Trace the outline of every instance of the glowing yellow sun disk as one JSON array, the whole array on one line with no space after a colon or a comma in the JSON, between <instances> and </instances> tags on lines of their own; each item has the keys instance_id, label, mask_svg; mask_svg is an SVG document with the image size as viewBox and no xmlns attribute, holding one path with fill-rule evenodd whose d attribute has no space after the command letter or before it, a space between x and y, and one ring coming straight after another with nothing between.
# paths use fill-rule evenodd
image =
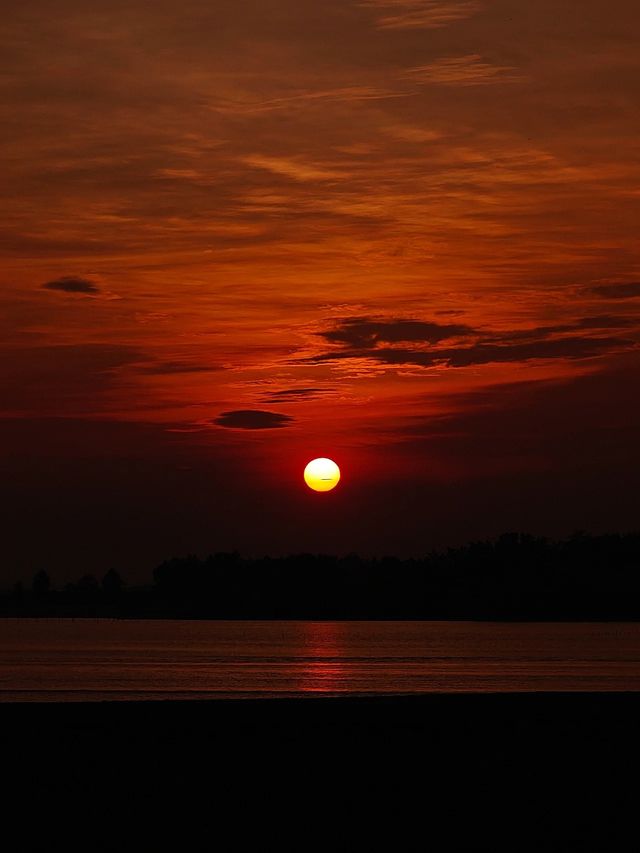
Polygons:
<instances>
[{"instance_id":1,"label":"glowing yellow sun disk","mask_svg":"<svg viewBox=\"0 0 640 853\"><path fill-rule=\"evenodd\" d=\"M308 463L304 471L304 479L307 485L313 490L323 492L332 490L338 483L340 479L340 470L337 464L330 459L326 458L316 458Z\"/></svg>"}]
</instances>

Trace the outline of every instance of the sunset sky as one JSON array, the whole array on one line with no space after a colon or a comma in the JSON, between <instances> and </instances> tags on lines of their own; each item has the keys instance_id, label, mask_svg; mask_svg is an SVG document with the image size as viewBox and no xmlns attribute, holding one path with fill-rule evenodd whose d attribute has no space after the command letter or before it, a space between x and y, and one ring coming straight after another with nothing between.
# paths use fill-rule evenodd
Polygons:
<instances>
[{"instance_id":1,"label":"sunset sky","mask_svg":"<svg viewBox=\"0 0 640 853\"><path fill-rule=\"evenodd\" d=\"M1 426L3 541L1 580L7 584L44 566L58 581L115 566L135 580L171 554L237 549L247 554L311 551L412 554L514 529L552 535L639 527L640 379L640 67L637 0L321 0L95 0L35 0L6 10L0 23L2 119ZM313 456L331 456L342 468L342 482L331 494L311 494L301 472Z\"/></svg>"}]
</instances>

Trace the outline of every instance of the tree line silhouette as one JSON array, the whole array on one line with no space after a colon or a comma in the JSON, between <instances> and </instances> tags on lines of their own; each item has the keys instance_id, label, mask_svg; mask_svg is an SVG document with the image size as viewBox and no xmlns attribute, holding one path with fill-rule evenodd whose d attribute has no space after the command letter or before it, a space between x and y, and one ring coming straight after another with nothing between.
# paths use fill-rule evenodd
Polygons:
<instances>
[{"instance_id":1,"label":"tree line silhouette","mask_svg":"<svg viewBox=\"0 0 640 853\"><path fill-rule=\"evenodd\" d=\"M60 589L54 589L47 571L38 570L29 589L20 584L0 595L0 616L48 616L210 619L418 619L527 620L640 620L640 533L593 536L580 533L559 542L522 533L508 533L495 540L474 542L465 546L431 553L420 559L379 558L365 559L353 554L342 557L309 554L248 559L237 553L217 553L202 559L192 555L165 561L153 571L153 585L129 587L115 569L109 570L100 581L88 574Z\"/></svg>"}]
</instances>

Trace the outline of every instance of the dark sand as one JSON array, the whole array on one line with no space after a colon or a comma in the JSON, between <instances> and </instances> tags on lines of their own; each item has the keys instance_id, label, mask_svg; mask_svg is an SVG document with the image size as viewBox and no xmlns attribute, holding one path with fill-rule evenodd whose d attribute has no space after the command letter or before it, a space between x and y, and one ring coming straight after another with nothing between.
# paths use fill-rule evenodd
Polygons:
<instances>
[{"instance_id":1,"label":"dark sand","mask_svg":"<svg viewBox=\"0 0 640 853\"><path fill-rule=\"evenodd\" d=\"M628 833L638 807L640 694L573 694L448 695L384 698L0 705L3 777L11 783L9 801L28 813L23 832L45 825L65 847L75 846L73 836L82 824L94 827L84 849L156 849L156 838L178 831L179 849L260 850L458 850L631 850ZM144 843L133 841L141 831Z\"/></svg>"}]
</instances>

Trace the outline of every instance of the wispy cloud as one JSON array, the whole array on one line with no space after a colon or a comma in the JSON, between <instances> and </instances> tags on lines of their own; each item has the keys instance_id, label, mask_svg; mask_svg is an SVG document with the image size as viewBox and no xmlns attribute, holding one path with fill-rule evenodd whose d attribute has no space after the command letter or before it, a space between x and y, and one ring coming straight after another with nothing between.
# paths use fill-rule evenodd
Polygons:
<instances>
[{"instance_id":1,"label":"wispy cloud","mask_svg":"<svg viewBox=\"0 0 640 853\"><path fill-rule=\"evenodd\" d=\"M174 360L172 361L158 361L140 365L136 368L136 372L144 375L155 376L153 375L162 376L196 373L208 373L223 370L222 366L214 364L203 364L187 360Z\"/></svg>"},{"instance_id":2,"label":"wispy cloud","mask_svg":"<svg viewBox=\"0 0 640 853\"><path fill-rule=\"evenodd\" d=\"M244 163L255 168L263 169L278 175L288 177L301 182L321 180L333 180L343 177L343 173L306 163L296 158L286 158L258 155L252 155L241 159Z\"/></svg>"},{"instance_id":3,"label":"wispy cloud","mask_svg":"<svg viewBox=\"0 0 640 853\"><path fill-rule=\"evenodd\" d=\"M462 56L442 58L427 64L407 69L403 74L419 83L458 86L477 86L504 83L517 82L525 78L515 72L514 68L510 66L499 66L486 61L478 54L468 54Z\"/></svg>"},{"instance_id":4,"label":"wispy cloud","mask_svg":"<svg viewBox=\"0 0 640 853\"><path fill-rule=\"evenodd\" d=\"M333 102L337 104L343 103L385 100L406 97L406 93L375 86L361 85L341 86L330 89L305 89L294 94L280 97L256 100L220 99L211 104L210 108L213 112L232 115L243 115L260 114L291 109L300 109L301 107Z\"/></svg>"},{"instance_id":5,"label":"wispy cloud","mask_svg":"<svg viewBox=\"0 0 640 853\"><path fill-rule=\"evenodd\" d=\"M374 9L377 13L376 26L380 29L435 29L448 26L458 21L471 17L483 8L483 4L477 0L363 0L361 5Z\"/></svg>"},{"instance_id":6,"label":"wispy cloud","mask_svg":"<svg viewBox=\"0 0 640 853\"><path fill-rule=\"evenodd\" d=\"M293 402L299 401L303 402L315 399L320 396L328 394L334 393L336 389L323 387L300 387L279 390L267 393L263 398L265 402L273 404Z\"/></svg>"},{"instance_id":7,"label":"wispy cloud","mask_svg":"<svg viewBox=\"0 0 640 853\"><path fill-rule=\"evenodd\" d=\"M393 125L383 129L383 132L395 139L408 143L419 144L438 141L443 138L444 134L440 131L421 127L402 125Z\"/></svg>"}]
</instances>

